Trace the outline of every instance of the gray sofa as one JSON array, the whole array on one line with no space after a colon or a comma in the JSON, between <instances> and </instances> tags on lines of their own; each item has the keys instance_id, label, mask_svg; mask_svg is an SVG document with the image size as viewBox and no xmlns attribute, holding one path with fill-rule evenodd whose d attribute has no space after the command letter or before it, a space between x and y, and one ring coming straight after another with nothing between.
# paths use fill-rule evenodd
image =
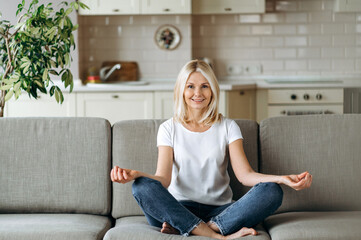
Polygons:
<instances>
[{"instance_id":1,"label":"gray sofa","mask_svg":"<svg viewBox=\"0 0 361 240\"><path fill-rule=\"evenodd\" d=\"M184 236L161 234L157 228L149 226L146 220L131 194L131 184L112 184L109 177L111 166L115 165L154 173L157 159L156 136L158 127L164 120L138 120L117 122L112 128L107 120L95 118L0 118L0 151L0 239L104 239L108 240L175 239L186 239ZM307 170L314 176L312 188L298 192L284 186L284 202L279 210L256 228L261 235L254 237L246 237L241 239L361 239L361 115L319 115L317 116L295 116L265 119L260 125L251 120L237 120L245 139L244 144L246 154L253 168L263 173L282 174L298 173ZM250 189L238 184L230 168L231 182L235 200ZM192 236L187 239L207 239L209 238Z\"/></svg>"}]
</instances>

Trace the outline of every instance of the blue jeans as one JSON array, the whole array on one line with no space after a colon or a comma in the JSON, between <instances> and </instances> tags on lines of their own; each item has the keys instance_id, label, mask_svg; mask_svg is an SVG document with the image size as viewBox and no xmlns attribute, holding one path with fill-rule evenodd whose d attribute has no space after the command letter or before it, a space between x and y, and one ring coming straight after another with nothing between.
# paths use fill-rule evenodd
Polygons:
<instances>
[{"instance_id":1,"label":"blue jeans","mask_svg":"<svg viewBox=\"0 0 361 240\"><path fill-rule=\"evenodd\" d=\"M159 181L144 177L140 177L135 180L132 187L134 197L143 211L149 224L156 227L162 227L162 223L166 222L179 231L183 236L188 236L192 230L202 222L206 222L211 221L217 225L222 235L228 235L233 233L244 227L253 227L275 212L281 205L283 196L283 192L280 186L275 183L260 183L256 185L241 198L235 202L220 206L213 206L190 201L177 201Z\"/></svg>"}]
</instances>

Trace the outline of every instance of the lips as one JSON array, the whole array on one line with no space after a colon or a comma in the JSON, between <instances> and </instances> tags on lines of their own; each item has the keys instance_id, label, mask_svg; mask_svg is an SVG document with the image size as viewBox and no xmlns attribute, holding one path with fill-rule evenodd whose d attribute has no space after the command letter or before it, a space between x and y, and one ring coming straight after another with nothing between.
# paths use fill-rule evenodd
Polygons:
<instances>
[{"instance_id":1,"label":"lips","mask_svg":"<svg viewBox=\"0 0 361 240\"><path fill-rule=\"evenodd\" d=\"M206 99L192 99L192 101L199 103L204 101Z\"/></svg>"}]
</instances>

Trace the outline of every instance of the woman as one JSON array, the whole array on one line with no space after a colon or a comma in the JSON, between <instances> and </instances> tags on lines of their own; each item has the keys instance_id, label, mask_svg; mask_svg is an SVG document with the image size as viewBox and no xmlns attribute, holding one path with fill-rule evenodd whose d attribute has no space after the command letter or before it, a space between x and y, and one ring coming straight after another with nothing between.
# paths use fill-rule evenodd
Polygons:
<instances>
[{"instance_id":1,"label":"woman","mask_svg":"<svg viewBox=\"0 0 361 240\"><path fill-rule=\"evenodd\" d=\"M275 212L281 204L283 195L282 190L278 184L284 184L297 190L310 187L313 177L307 172L296 175L280 176L257 173L251 167L245 155L243 147L243 137L237 124L232 120L225 118L218 113L219 87L215 76L210 66L205 62L198 60L194 60L187 63L180 72L177 79L174 94L175 115L160 126L157 139L158 151L158 163L155 175L129 169L125 169L115 166L110 173L112 181L120 183L126 183L133 180L133 195L142 209L150 225L160 227L162 233L179 234L187 236L191 234L220 239L233 239L244 236L257 234L253 227ZM233 170L238 180L244 185L253 187L250 191L237 201L232 203L232 192L229 186L229 179L225 157L227 145L229 149L230 160Z\"/></svg>"}]
</instances>

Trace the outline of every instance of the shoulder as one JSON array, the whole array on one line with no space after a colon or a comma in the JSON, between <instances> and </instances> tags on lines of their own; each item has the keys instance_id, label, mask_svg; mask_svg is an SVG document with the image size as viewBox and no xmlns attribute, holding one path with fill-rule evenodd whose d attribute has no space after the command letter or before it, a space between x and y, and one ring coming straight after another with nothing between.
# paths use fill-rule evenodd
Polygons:
<instances>
[{"instance_id":1,"label":"shoulder","mask_svg":"<svg viewBox=\"0 0 361 240\"><path fill-rule=\"evenodd\" d=\"M220 125L222 125L226 127L228 129L234 127L235 125L238 126L236 122L232 119L227 118L223 116L221 118Z\"/></svg>"},{"instance_id":2,"label":"shoulder","mask_svg":"<svg viewBox=\"0 0 361 240\"><path fill-rule=\"evenodd\" d=\"M167 120L162 123L159 127L159 131L161 131L172 132L172 131L174 127L174 122L173 118L171 118Z\"/></svg>"}]
</instances>

